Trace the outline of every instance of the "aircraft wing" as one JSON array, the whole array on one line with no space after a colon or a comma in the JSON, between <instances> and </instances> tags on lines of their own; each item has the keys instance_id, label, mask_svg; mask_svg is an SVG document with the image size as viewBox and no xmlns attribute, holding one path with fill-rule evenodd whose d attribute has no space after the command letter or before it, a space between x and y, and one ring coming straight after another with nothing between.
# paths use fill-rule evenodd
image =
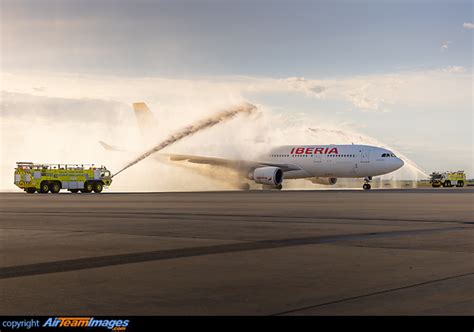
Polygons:
<instances>
[{"instance_id":1,"label":"aircraft wing","mask_svg":"<svg viewBox=\"0 0 474 332\"><path fill-rule=\"evenodd\" d=\"M242 171L247 171L254 168L261 167L269 166L278 167L284 172L295 170L300 170L301 168L297 166L292 164L273 162L265 162L227 159L212 157L200 156L192 155L170 154L161 154L164 156L168 156L170 161L185 161L190 163L199 164L203 164L224 167Z\"/></svg>"}]
</instances>

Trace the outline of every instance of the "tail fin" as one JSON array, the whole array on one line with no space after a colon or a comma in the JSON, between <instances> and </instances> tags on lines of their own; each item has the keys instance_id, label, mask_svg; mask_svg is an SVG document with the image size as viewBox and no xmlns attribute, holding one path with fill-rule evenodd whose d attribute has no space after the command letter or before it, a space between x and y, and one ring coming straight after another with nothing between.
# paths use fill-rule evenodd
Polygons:
<instances>
[{"instance_id":1,"label":"tail fin","mask_svg":"<svg viewBox=\"0 0 474 332\"><path fill-rule=\"evenodd\" d=\"M133 107L137 122L141 132L144 136L148 136L153 134L154 130L156 130L157 122L155 117L148 107L144 102L140 102L136 103L133 103Z\"/></svg>"}]
</instances>

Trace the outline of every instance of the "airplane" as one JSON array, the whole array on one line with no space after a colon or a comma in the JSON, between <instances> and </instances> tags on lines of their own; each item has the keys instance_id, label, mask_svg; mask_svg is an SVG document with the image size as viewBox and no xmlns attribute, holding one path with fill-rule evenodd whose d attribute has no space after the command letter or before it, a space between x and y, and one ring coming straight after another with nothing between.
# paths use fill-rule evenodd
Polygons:
<instances>
[{"instance_id":1,"label":"airplane","mask_svg":"<svg viewBox=\"0 0 474 332\"><path fill-rule=\"evenodd\" d=\"M306 179L316 184L333 185L337 183L338 178L364 178L363 190L371 189L370 183L373 177L392 172L404 166L404 161L396 156L393 152L384 148L367 145L349 144L347 145L286 145L273 148L255 160L239 160L193 155L169 154L161 154L168 157L170 161L183 161L196 164L203 164L231 169L238 172L243 180L249 180L262 185L262 189L282 189L284 180L295 179ZM150 132L150 121L146 121L152 119L153 115L145 103L134 103L133 107L137 118L137 122L142 132ZM118 149L100 141L104 149L116 151ZM239 188L246 190L250 189L250 184L244 181Z\"/></svg>"}]
</instances>

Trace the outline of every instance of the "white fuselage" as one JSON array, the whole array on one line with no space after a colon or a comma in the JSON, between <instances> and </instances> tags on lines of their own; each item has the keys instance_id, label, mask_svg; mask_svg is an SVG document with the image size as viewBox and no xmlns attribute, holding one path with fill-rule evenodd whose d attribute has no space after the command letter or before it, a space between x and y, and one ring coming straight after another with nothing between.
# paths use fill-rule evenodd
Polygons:
<instances>
[{"instance_id":1,"label":"white fuselage","mask_svg":"<svg viewBox=\"0 0 474 332\"><path fill-rule=\"evenodd\" d=\"M364 145L288 145L272 149L270 153L261 157L262 162L271 163L285 163L298 166L301 170L292 170L285 172L284 177L289 179L317 177L352 178L376 176L389 173L398 169L404 165L403 161L397 157L389 150L377 147Z\"/></svg>"}]
</instances>

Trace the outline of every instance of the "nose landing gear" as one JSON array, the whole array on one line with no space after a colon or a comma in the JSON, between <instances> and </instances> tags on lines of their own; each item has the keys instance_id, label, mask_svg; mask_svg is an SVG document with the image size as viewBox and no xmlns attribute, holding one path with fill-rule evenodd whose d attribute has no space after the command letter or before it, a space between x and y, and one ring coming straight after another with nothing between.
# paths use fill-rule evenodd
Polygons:
<instances>
[{"instance_id":1,"label":"nose landing gear","mask_svg":"<svg viewBox=\"0 0 474 332\"><path fill-rule=\"evenodd\" d=\"M363 185L363 189L366 190L370 190L371 188L370 181L372 180L372 176L369 176L364 178L365 183Z\"/></svg>"}]
</instances>

